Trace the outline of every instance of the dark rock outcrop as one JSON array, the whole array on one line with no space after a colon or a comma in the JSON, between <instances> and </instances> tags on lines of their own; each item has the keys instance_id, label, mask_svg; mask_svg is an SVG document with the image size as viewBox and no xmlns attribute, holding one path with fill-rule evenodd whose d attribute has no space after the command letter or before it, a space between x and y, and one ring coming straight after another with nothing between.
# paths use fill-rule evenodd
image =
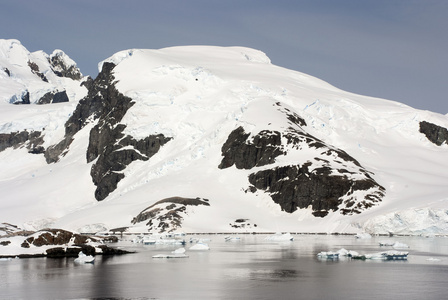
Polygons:
<instances>
[{"instance_id":1,"label":"dark rock outcrop","mask_svg":"<svg viewBox=\"0 0 448 300\"><path fill-rule=\"evenodd\" d=\"M97 188L95 192L95 196L97 200L104 200L109 194L109 193L116 189L118 182L125 177L121 172L132 162L136 160L147 160L152 156L159 151L160 147L170 140L170 138L166 138L162 135L153 135L138 141L129 136L124 137L120 129L123 126L118 126L113 129L109 127L102 132L97 131L97 127L93 128L91 132L90 139L89 148L87 152L88 161L92 161L97 157L99 158L92 167L91 172L92 179ZM98 156L99 150L103 152ZM110 132L110 134L103 132ZM132 146L130 149L128 146Z\"/></svg>"},{"instance_id":2,"label":"dark rock outcrop","mask_svg":"<svg viewBox=\"0 0 448 300\"><path fill-rule=\"evenodd\" d=\"M312 171L308 170L312 163L306 163L300 166L299 165L278 167L273 169L264 170L250 174L249 179L250 183L258 189L264 190L270 194L274 202L279 204L284 211L291 213L299 209L311 207L315 216L321 217L327 215L329 211L337 211L342 205L341 213L348 214L359 213L381 201L384 190L373 180L368 178L360 180L349 179L347 176L335 175L331 175L332 169L318 168ZM366 191L370 189L377 190L364 199L354 199L350 197L356 191L362 190ZM342 197L346 198L345 202Z\"/></svg>"},{"instance_id":3,"label":"dark rock outcrop","mask_svg":"<svg viewBox=\"0 0 448 300\"><path fill-rule=\"evenodd\" d=\"M21 247L26 249L34 247L41 247L45 246L47 249L45 253L33 254L20 254L1 256L0 257L17 257L22 258L41 257L45 256L51 258L77 257L80 251L87 255L118 255L132 253L128 251L114 248L104 244L106 241L116 241L117 239L106 238L94 236L81 235L68 231L60 229L46 229L35 232L30 232L25 236L25 240L22 242ZM12 243L7 240L1 240L0 245L7 247ZM22 235L20 234L11 234L10 236Z\"/></svg>"},{"instance_id":4,"label":"dark rock outcrop","mask_svg":"<svg viewBox=\"0 0 448 300\"><path fill-rule=\"evenodd\" d=\"M28 132L27 130L23 130L25 131L8 133L9 134L0 133L0 152L7 148L12 147L16 149L22 146L26 146L30 153L34 154L38 154L43 152L43 147L41 146L44 142L40 131L34 131Z\"/></svg>"},{"instance_id":5,"label":"dark rock outcrop","mask_svg":"<svg viewBox=\"0 0 448 300\"><path fill-rule=\"evenodd\" d=\"M448 144L448 129L429 122L423 121L420 122L420 127L419 131L424 134L431 142L439 146L443 144Z\"/></svg>"},{"instance_id":6,"label":"dark rock outcrop","mask_svg":"<svg viewBox=\"0 0 448 300\"><path fill-rule=\"evenodd\" d=\"M9 78L11 75L11 73L8 68L3 68L3 70L8 76Z\"/></svg>"},{"instance_id":7,"label":"dark rock outcrop","mask_svg":"<svg viewBox=\"0 0 448 300\"><path fill-rule=\"evenodd\" d=\"M43 257L54 258L77 257L81 251L87 255L117 255L133 253L125 250L114 248L103 243L112 242L119 240L114 236L103 237L82 235L60 229L47 229L34 232L28 232L26 233L18 228L13 228L13 232L5 236L1 237L0 245L4 247L8 247L13 244L7 238L24 235L24 239L21 245L22 248L28 249L44 247L45 253L39 250L32 254L16 253L13 255L0 255L0 258L17 257L22 258ZM6 224L9 231L10 224ZM16 248L11 251L17 251ZM23 252L30 252L28 250Z\"/></svg>"},{"instance_id":8,"label":"dark rock outcrop","mask_svg":"<svg viewBox=\"0 0 448 300\"><path fill-rule=\"evenodd\" d=\"M220 169L227 168L235 164L238 169L249 169L270 164L275 162L275 157L284 154L281 148L281 136L280 132L264 130L254 136L250 142L248 139L251 134L245 133L243 126L232 131L222 148L222 153L224 157L219 166Z\"/></svg>"},{"instance_id":9,"label":"dark rock outcrop","mask_svg":"<svg viewBox=\"0 0 448 300\"><path fill-rule=\"evenodd\" d=\"M94 237L76 234L69 231L64 230L60 229L48 229L39 231L34 235L27 238L21 246L27 248L32 245L39 247L46 245L65 245L70 243L77 244L84 244L90 241L99 243L100 239Z\"/></svg>"},{"instance_id":10,"label":"dark rock outcrop","mask_svg":"<svg viewBox=\"0 0 448 300\"><path fill-rule=\"evenodd\" d=\"M43 104L56 103L69 102L69 99L66 93L66 91L62 91L58 92L59 91L54 91L52 92L48 92L37 101L37 104Z\"/></svg>"},{"instance_id":11,"label":"dark rock outcrop","mask_svg":"<svg viewBox=\"0 0 448 300\"><path fill-rule=\"evenodd\" d=\"M257 226L257 224L251 224L249 219L236 219L235 221L229 224L230 226L231 227L237 229L249 229L256 228Z\"/></svg>"},{"instance_id":12,"label":"dark rock outcrop","mask_svg":"<svg viewBox=\"0 0 448 300\"><path fill-rule=\"evenodd\" d=\"M141 212L132 220L132 224L148 221L147 225L149 231L157 229L158 232L168 232L173 231L182 226L183 215L185 212L188 206L197 206L199 205L210 206L207 199L201 198L170 197L161 200L148 207Z\"/></svg>"},{"instance_id":13,"label":"dark rock outcrop","mask_svg":"<svg viewBox=\"0 0 448 300\"><path fill-rule=\"evenodd\" d=\"M97 119L97 124L91 129L86 157L88 163L96 160L91 169L92 180L97 187L95 193L95 198L100 201L104 199L117 188L118 182L124 178L123 170L132 162L136 160L147 160L159 151L160 147L172 139L161 134L151 135L138 141L131 136L123 134L126 125L120 123L126 113L134 104L132 99L121 94L115 87L113 72L115 65L111 63L105 62L101 71L95 80L86 82L88 89L88 95L80 101L74 112L65 125L65 138L57 144L50 147L46 150L45 156L48 163L55 163L65 153L73 140L73 136L89 122Z\"/></svg>"},{"instance_id":14,"label":"dark rock outcrop","mask_svg":"<svg viewBox=\"0 0 448 300\"><path fill-rule=\"evenodd\" d=\"M30 61L28 61L28 65L30 68L32 73L38 76L42 81L47 82L48 82L48 80L44 74L40 72L38 65L34 62Z\"/></svg>"},{"instance_id":15,"label":"dark rock outcrop","mask_svg":"<svg viewBox=\"0 0 448 300\"><path fill-rule=\"evenodd\" d=\"M248 179L252 185L246 190L254 193L258 190L262 190L269 194L275 203L279 204L282 210L291 213L298 209L311 208L315 217L324 217L331 211L339 211L343 214L352 214L359 213L380 202L386 190L371 177L372 173L366 170L358 161L342 150L327 144L311 135L301 128L306 124L302 118L277 104L280 111L285 113L291 126L282 132L265 130L253 135L246 133L243 127L239 127L231 132L222 149L223 158L219 166L221 169L230 167L234 165L238 169L263 169L250 174ZM304 149L315 153L315 157L304 158L304 161L296 165L279 166L272 168L265 167L275 163L277 157Z\"/></svg>"},{"instance_id":16,"label":"dark rock outcrop","mask_svg":"<svg viewBox=\"0 0 448 300\"><path fill-rule=\"evenodd\" d=\"M77 65L67 65L63 57L64 53L62 52L56 52L50 56L48 60L50 64L52 67L53 71L57 76L70 78L74 80L79 80L83 77L80 71L76 66Z\"/></svg>"}]
</instances>

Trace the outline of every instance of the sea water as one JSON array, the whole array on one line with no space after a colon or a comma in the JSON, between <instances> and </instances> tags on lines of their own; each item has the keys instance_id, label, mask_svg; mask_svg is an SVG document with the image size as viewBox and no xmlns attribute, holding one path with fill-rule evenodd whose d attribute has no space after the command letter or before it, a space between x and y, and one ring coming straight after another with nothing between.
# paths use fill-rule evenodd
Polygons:
<instances>
[{"instance_id":1,"label":"sea water","mask_svg":"<svg viewBox=\"0 0 448 300\"><path fill-rule=\"evenodd\" d=\"M115 245L136 253L117 256L97 256L94 264L77 265L72 258L55 259L45 258L17 259L0 262L0 299L7 299L291 299L445 299L448 286L448 238L432 237L376 237L358 240L351 236L317 235L294 235L294 242L274 242L265 240L266 235L238 235L240 239L226 242L223 235L196 235L195 238L206 238L210 249L205 251L189 251L189 236L184 237L187 243L184 247L189 258L163 259L151 257L157 254L166 254L182 246L176 245L145 245L124 241ZM322 251L334 251L343 248L367 254L393 249L379 246L380 241L397 241L408 245L409 249L398 249L410 252L407 260L388 261L378 260L353 260L342 257L336 260L319 259L316 254Z\"/></svg>"}]
</instances>

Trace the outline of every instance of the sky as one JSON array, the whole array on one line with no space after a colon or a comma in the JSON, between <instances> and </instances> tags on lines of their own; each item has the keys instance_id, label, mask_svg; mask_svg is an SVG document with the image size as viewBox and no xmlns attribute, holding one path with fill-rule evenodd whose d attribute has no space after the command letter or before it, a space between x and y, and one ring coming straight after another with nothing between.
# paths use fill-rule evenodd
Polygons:
<instances>
[{"instance_id":1,"label":"sky","mask_svg":"<svg viewBox=\"0 0 448 300\"><path fill-rule=\"evenodd\" d=\"M397 101L415 108L448 114L448 0L234 0L166 0L162 1L144 0L0 0L0 39L18 39L30 52L42 50L50 54L55 49L61 49L75 61L84 75L96 76L98 63L119 51L133 48L156 49L174 46L193 45L242 46L258 49L267 54L273 64L317 77L341 89L359 94Z\"/></svg>"}]
</instances>

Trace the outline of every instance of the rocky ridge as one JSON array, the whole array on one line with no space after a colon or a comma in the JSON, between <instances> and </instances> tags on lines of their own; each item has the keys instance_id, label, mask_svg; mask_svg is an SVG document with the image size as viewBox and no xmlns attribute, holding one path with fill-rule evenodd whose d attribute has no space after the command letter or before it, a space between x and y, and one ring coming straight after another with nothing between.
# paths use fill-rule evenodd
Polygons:
<instances>
[{"instance_id":1,"label":"rocky ridge","mask_svg":"<svg viewBox=\"0 0 448 300\"><path fill-rule=\"evenodd\" d=\"M344 151L331 146L309 134L305 130L306 122L296 114L286 112L290 127L283 132L264 130L255 135L247 134L242 126L232 131L222 148L223 158L218 168L224 169L235 165L237 169L255 170L248 177L251 186L246 190L254 193L261 190L269 194L274 202L280 205L283 211L293 213L298 209L311 208L315 217L324 217L331 211L339 211L344 215L358 214L367 209L380 203L385 194L385 189L372 178L374 174L361 166L359 162ZM277 157L284 156L305 149L313 149L316 157L308 157L300 164L279 166L257 170L261 167L274 164ZM281 110L281 104L276 104Z\"/></svg>"},{"instance_id":2,"label":"rocky ridge","mask_svg":"<svg viewBox=\"0 0 448 300\"><path fill-rule=\"evenodd\" d=\"M17 257L21 258L36 257L40 257L44 256L52 258L69 257L77 257L80 251L87 255L108 255L125 254L130 252L110 247L104 243L118 242L118 238L114 236L103 237L82 235L61 229L47 229L34 232L26 232L22 230L0 236L0 258ZM15 254L1 254L7 252Z\"/></svg>"}]
</instances>

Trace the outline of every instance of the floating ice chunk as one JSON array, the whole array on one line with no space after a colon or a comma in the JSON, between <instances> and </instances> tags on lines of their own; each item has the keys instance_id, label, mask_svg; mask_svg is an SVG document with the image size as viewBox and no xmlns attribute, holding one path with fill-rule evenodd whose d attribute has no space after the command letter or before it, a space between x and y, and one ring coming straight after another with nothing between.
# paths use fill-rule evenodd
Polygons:
<instances>
[{"instance_id":1,"label":"floating ice chunk","mask_svg":"<svg viewBox=\"0 0 448 300\"><path fill-rule=\"evenodd\" d=\"M203 243L198 243L194 245L189 248L189 250L208 250L211 248L207 245L209 244Z\"/></svg>"},{"instance_id":2,"label":"floating ice chunk","mask_svg":"<svg viewBox=\"0 0 448 300\"><path fill-rule=\"evenodd\" d=\"M438 262L442 260L441 259L430 257L432 258L425 259L428 261Z\"/></svg>"},{"instance_id":3,"label":"floating ice chunk","mask_svg":"<svg viewBox=\"0 0 448 300\"><path fill-rule=\"evenodd\" d=\"M179 248L171 252L171 254L160 254L152 256L152 258L186 258L189 256L185 254L185 248Z\"/></svg>"},{"instance_id":4,"label":"floating ice chunk","mask_svg":"<svg viewBox=\"0 0 448 300\"><path fill-rule=\"evenodd\" d=\"M152 256L152 258L188 258L188 255L184 254L160 254Z\"/></svg>"},{"instance_id":5,"label":"floating ice chunk","mask_svg":"<svg viewBox=\"0 0 448 300\"><path fill-rule=\"evenodd\" d=\"M340 255L338 256L348 256L349 252L347 249L343 248L341 248L341 249L336 252Z\"/></svg>"},{"instance_id":6,"label":"floating ice chunk","mask_svg":"<svg viewBox=\"0 0 448 300\"><path fill-rule=\"evenodd\" d=\"M179 248L171 252L171 253L176 254L184 254L186 252L185 248L181 247L183 248Z\"/></svg>"},{"instance_id":7,"label":"floating ice chunk","mask_svg":"<svg viewBox=\"0 0 448 300\"><path fill-rule=\"evenodd\" d=\"M280 233L276 233L276 234L266 237L265 240L270 241L292 241L294 240L293 236L289 233L283 233L285 234Z\"/></svg>"},{"instance_id":8,"label":"floating ice chunk","mask_svg":"<svg viewBox=\"0 0 448 300\"><path fill-rule=\"evenodd\" d=\"M152 237L146 237L146 236L142 239L142 243L145 245L153 245L157 243L157 239Z\"/></svg>"},{"instance_id":9,"label":"floating ice chunk","mask_svg":"<svg viewBox=\"0 0 448 300\"><path fill-rule=\"evenodd\" d=\"M389 242L385 241L387 242L382 241L384 242L379 242L379 245L382 246L390 246L394 248L409 248L409 246L407 244L399 242Z\"/></svg>"},{"instance_id":10,"label":"floating ice chunk","mask_svg":"<svg viewBox=\"0 0 448 300\"><path fill-rule=\"evenodd\" d=\"M241 240L240 237L238 237L226 236L225 239L225 241L239 241Z\"/></svg>"},{"instance_id":11,"label":"floating ice chunk","mask_svg":"<svg viewBox=\"0 0 448 300\"><path fill-rule=\"evenodd\" d=\"M339 257L339 253L337 252L329 251L327 252L321 252L317 254L318 258L325 259L338 259Z\"/></svg>"},{"instance_id":12,"label":"floating ice chunk","mask_svg":"<svg viewBox=\"0 0 448 300\"><path fill-rule=\"evenodd\" d=\"M0 258L0 261L10 261L13 259L9 257L10 258Z\"/></svg>"},{"instance_id":13,"label":"floating ice chunk","mask_svg":"<svg viewBox=\"0 0 448 300\"><path fill-rule=\"evenodd\" d=\"M406 260L409 253L410 252L404 252L392 250L384 252L381 253L384 259L391 260Z\"/></svg>"},{"instance_id":14,"label":"floating ice chunk","mask_svg":"<svg viewBox=\"0 0 448 300\"><path fill-rule=\"evenodd\" d=\"M407 244L399 242L395 242L392 246L394 247L392 248L409 248L409 246Z\"/></svg>"},{"instance_id":15,"label":"floating ice chunk","mask_svg":"<svg viewBox=\"0 0 448 300\"><path fill-rule=\"evenodd\" d=\"M378 245L383 246L393 246L395 242L382 241L378 243L380 244Z\"/></svg>"},{"instance_id":16,"label":"floating ice chunk","mask_svg":"<svg viewBox=\"0 0 448 300\"><path fill-rule=\"evenodd\" d=\"M352 250L348 250L344 248L342 248L336 252L339 254L339 257L350 257L357 256L360 254L357 252Z\"/></svg>"},{"instance_id":17,"label":"floating ice chunk","mask_svg":"<svg viewBox=\"0 0 448 300\"><path fill-rule=\"evenodd\" d=\"M82 251L80 251L77 258L74 261L74 263L78 264L93 263L94 263L95 259L93 256L84 254Z\"/></svg>"},{"instance_id":18,"label":"floating ice chunk","mask_svg":"<svg viewBox=\"0 0 448 300\"><path fill-rule=\"evenodd\" d=\"M165 238L161 238L156 240L155 244L163 244L167 245L168 244L181 245L185 245L185 240Z\"/></svg>"},{"instance_id":19,"label":"floating ice chunk","mask_svg":"<svg viewBox=\"0 0 448 300\"><path fill-rule=\"evenodd\" d=\"M359 259L364 260L368 259L375 260L407 260L408 254L410 252L403 252L394 250L390 250L390 251L381 252L369 254L362 255L352 256L352 259Z\"/></svg>"},{"instance_id":20,"label":"floating ice chunk","mask_svg":"<svg viewBox=\"0 0 448 300\"><path fill-rule=\"evenodd\" d=\"M360 239L369 239L373 237L368 233L359 233L355 235L355 238Z\"/></svg>"}]
</instances>

